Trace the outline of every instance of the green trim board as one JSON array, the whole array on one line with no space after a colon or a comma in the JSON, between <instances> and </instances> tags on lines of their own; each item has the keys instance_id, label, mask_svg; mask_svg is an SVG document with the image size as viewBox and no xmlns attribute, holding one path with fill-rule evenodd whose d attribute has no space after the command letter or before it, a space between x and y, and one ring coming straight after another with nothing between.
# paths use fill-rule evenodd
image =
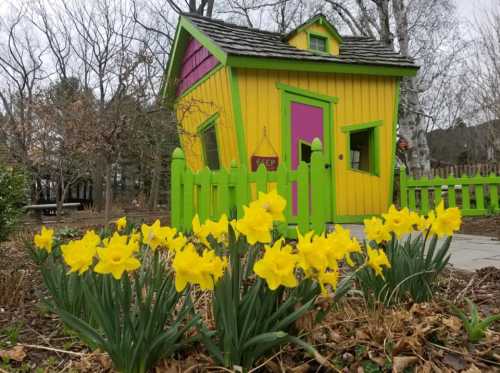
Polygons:
<instances>
[{"instance_id":1,"label":"green trim board","mask_svg":"<svg viewBox=\"0 0 500 373\"><path fill-rule=\"evenodd\" d=\"M248 166L247 146L246 145L245 130L241 106L241 100L237 72L235 68L230 67L228 72L232 106L233 110L234 126L235 127L240 163L242 165Z\"/></svg>"},{"instance_id":2,"label":"green trim board","mask_svg":"<svg viewBox=\"0 0 500 373\"><path fill-rule=\"evenodd\" d=\"M324 34L318 32L312 31L306 31L307 35L308 49L316 53L325 54L331 54L331 50L329 40L330 40L328 36ZM319 50L311 47L311 38L313 37L320 38L324 40L325 42L325 46L326 50L324 51Z\"/></svg>"},{"instance_id":3,"label":"green trim board","mask_svg":"<svg viewBox=\"0 0 500 373\"><path fill-rule=\"evenodd\" d=\"M277 82L276 85L277 88L285 92L292 93L296 95L302 96L329 103L338 103L339 99L338 97L330 96L310 91L300 88L287 85L283 83Z\"/></svg>"},{"instance_id":4,"label":"green trim board","mask_svg":"<svg viewBox=\"0 0 500 373\"><path fill-rule=\"evenodd\" d=\"M333 102L330 98L327 102L323 97L316 98L314 93L301 90L297 93L281 89L281 123L282 145L282 157L283 161L291 171L291 113L290 109L292 101L322 108L324 113L323 118L323 152L326 164L331 164L328 182L331 187L331 193L327 194L327 198L326 202L330 209L329 213L328 220L334 220L336 212L335 179L335 174L332 159L334 153L335 139L332 133L334 127ZM288 196L287 200L291 201L291 191ZM282 88L287 86L279 83ZM307 97L302 93L307 92ZM291 223L296 223L292 219Z\"/></svg>"},{"instance_id":5,"label":"green trim board","mask_svg":"<svg viewBox=\"0 0 500 373\"><path fill-rule=\"evenodd\" d=\"M321 61L309 61L290 59L252 57L229 55L227 58L227 64L233 67L259 69L279 70L318 72L353 74L385 76L416 76L418 69L417 67L399 67L380 65L372 65L345 63Z\"/></svg>"},{"instance_id":6,"label":"green trim board","mask_svg":"<svg viewBox=\"0 0 500 373\"><path fill-rule=\"evenodd\" d=\"M356 172L367 173L374 176L380 176L380 154L381 150L380 143L380 134L379 127L383 124L382 120L358 124L350 125L342 127L341 130L346 136L347 167L349 171ZM351 148L350 139L352 134L361 132L367 130L371 130L369 141L370 160L369 165L370 171L366 171L352 168L351 157Z\"/></svg>"},{"instance_id":7,"label":"green trim board","mask_svg":"<svg viewBox=\"0 0 500 373\"><path fill-rule=\"evenodd\" d=\"M400 92L400 80L398 79L395 83L395 89L394 106L392 131L393 131L392 137L391 152L391 164L389 188L388 205L390 205L393 203L394 185L395 172L396 162L396 151L397 133L397 129L399 114Z\"/></svg>"},{"instance_id":8,"label":"green trim board","mask_svg":"<svg viewBox=\"0 0 500 373\"><path fill-rule=\"evenodd\" d=\"M219 168L222 167L222 161L220 144L219 139L220 135L219 130L219 126L216 125L219 119L219 113L217 112L208 117L208 118L197 127L197 134L200 139L202 150L202 157L205 167L208 167L206 158L205 149L205 145L201 135L210 128L213 127L215 128L216 141L217 149L217 153L219 160Z\"/></svg>"}]
</instances>

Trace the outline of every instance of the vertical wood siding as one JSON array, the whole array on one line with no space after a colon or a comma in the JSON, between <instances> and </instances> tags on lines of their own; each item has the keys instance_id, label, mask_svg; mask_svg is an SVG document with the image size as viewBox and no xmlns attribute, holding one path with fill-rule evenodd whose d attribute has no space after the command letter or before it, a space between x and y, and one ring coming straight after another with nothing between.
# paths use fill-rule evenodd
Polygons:
<instances>
[{"instance_id":1,"label":"vertical wood siding","mask_svg":"<svg viewBox=\"0 0 500 373\"><path fill-rule=\"evenodd\" d=\"M181 143L186 155L186 159L189 166L194 170L198 170L204 167L201 142L197 132L198 127L202 124L214 114L219 113L216 125L217 138L221 167L229 167L232 159L238 160L238 155L231 101L228 73L227 68L222 68L209 77L206 81L201 84L186 95L180 98L176 104L176 111L181 133Z\"/></svg>"},{"instance_id":2,"label":"vertical wood siding","mask_svg":"<svg viewBox=\"0 0 500 373\"><path fill-rule=\"evenodd\" d=\"M334 130L332 132L332 162L335 175L336 216L355 216L377 214L384 212L388 207L391 173L394 109L396 89L396 78L342 74L331 74L243 69L238 71L243 120L245 127L247 149L249 156L253 153L262 137L265 126L275 149L282 157L281 114L281 93L276 87L277 82L314 92L339 97L339 102L333 105ZM349 170L348 164L347 134L340 131L343 126L365 123L382 119L383 123L380 129L380 142L378 148L380 152L380 177L361 172ZM234 159L237 155L235 142L231 149ZM342 153L343 160L338 159Z\"/></svg>"}]
</instances>

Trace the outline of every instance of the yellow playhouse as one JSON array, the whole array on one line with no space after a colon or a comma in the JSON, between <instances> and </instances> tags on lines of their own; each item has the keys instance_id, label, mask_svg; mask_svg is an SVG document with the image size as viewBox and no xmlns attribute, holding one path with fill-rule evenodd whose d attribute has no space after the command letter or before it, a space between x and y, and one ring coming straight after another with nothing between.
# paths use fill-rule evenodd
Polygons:
<instances>
[{"instance_id":1,"label":"yellow playhouse","mask_svg":"<svg viewBox=\"0 0 500 373\"><path fill-rule=\"evenodd\" d=\"M320 139L325 171L322 187L309 192L311 197L322 193L326 211L325 222L357 222L368 216L377 215L387 210L392 197L396 129L399 98L400 77L416 75L418 68L410 58L402 56L375 39L363 37L341 36L323 15L317 15L290 33L282 34L249 28L185 13L180 18L168 67L164 95L165 101L174 103L181 134L181 141L187 169L198 171L207 167L211 170L229 169L236 164L252 173L262 164L270 172L284 169L292 171L311 162L315 138ZM297 184L301 179L296 177L289 184L290 216L297 215ZM178 206L184 204L176 200L180 195L172 196L172 203Z\"/></svg>"}]
</instances>

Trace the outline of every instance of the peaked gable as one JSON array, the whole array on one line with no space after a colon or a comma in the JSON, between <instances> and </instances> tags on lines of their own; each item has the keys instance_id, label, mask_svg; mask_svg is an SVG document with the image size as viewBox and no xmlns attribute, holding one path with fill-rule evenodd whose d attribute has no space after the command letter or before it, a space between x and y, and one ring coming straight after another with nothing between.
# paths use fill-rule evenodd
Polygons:
<instances>
[{"instance_id":1,"label":"peaked gable","mask_svg":"<svg viewBox=\"0 0 500 373\"><path fill-rule=\"evenodd\" d=\"M219 65L219 61L212 55L208 49L195 39L191 37L184 52L176 90L176 95L179 96L208 74L212 69Z\"/></svg>"}]
</instances>

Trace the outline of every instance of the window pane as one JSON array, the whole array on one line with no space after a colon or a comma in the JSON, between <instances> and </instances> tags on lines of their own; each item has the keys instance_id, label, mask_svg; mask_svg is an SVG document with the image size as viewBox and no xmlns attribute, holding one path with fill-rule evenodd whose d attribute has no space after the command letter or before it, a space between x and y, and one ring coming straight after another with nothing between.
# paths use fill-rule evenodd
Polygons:
<instances>
[{"instance_id":1,"label":"window pane","mask_svg":"<svg viewBox=\"0 0 500 373\"><path fill-rule=\"evenodd\" d=\"M372 153L372 148L371 150L372 143L371 138L372 138L374 129L370 128L362 131L354 132L350 133L350 154L351 168L355 170L359 170L368 172L372 172L372 166L373 160L371 159Z\"/></svg>"},{"instance_id":2,"label":"window pane","mask_svg":"<svg viewBox=\"0 0 500 373\"><path fill-rule=\"evenodd\" d=\"M327 51L327 49L326 45L327 39L322 37L311 35L310 38L310 47L311 49L320 51L325 52Z\"/></svg>"},{"instance_id":3,"label":"window pane","mask_svg":"<svg viewBox=\"0 0 500 373\"><path fill-rule=\"evenodd\" d=\"M202 137L203 149L204 153L206 166L207 166L212 170L216 170L220 168L219 158L218 154L217 141L216 133L214 124L202 132Z\"/></svg>"},{"instance_id":4,"label":"window pane","mask_svg":"<svg viewBox=\"0 0 500 373\"><path fill-rule=\"evenodd\" d=\"M311 155L312 151L311 149L311 145L307 144L308 143L301 142L300 145L300 153L301 157L300 161L302 161L306 163L310 163L311 161Z\"/></svg>"}]
</instances>

